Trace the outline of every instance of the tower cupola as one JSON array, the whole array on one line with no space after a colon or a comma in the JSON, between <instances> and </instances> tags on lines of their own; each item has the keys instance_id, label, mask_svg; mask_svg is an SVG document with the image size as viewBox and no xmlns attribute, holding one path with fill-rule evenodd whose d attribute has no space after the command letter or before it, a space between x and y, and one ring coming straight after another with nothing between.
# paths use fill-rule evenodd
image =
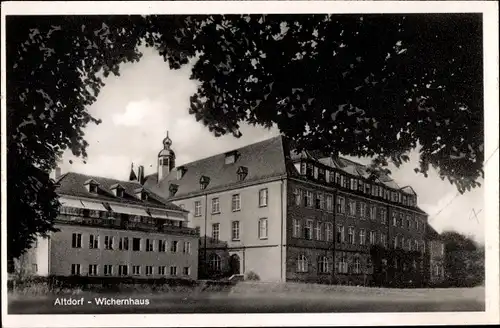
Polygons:
<instances>
[{"instance_id":1,"label":"tower cupola","mask_svg":"<svg viewBox=\"0 0 500 328\"><path fill-rule=\"evenodd\" d=\"M174 169L175 165L175 152L171 149L172 141L169 137L168 130L166 136L163 140L163 149L159 152L158 157L158 181L162 180Z\"/></svg>"}]
</instances>

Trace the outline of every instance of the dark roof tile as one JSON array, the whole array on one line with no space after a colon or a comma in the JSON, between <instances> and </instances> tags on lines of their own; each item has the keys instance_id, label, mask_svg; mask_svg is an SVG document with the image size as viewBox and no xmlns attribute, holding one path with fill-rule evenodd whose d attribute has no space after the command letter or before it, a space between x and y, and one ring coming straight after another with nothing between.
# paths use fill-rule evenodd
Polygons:
<instances>
[{"instance_id":1,"label":"dark roof tile","mask_svg":"<svg viewBox=\"0 0 500 328\"><path fill-rule=\"evenodd\" d=\"M179 207L152 193L148 193L148 200L140 200L135 197L135 190L142 188L141 184L136 181L122 181L108 178L86 175L72 172L68 172L58 178L56 182L57 186L56 191L61 196L66 196L81 197L103 201L111 201L133 205L147 206L168 209L178 211L186 211ZM95 180L99 185L97 194L91 193L87 190L85 183L90 180ZM116 197L111 191L113 186L118 184L124 188L124 197Z\"/></svg>"}]
</instances>

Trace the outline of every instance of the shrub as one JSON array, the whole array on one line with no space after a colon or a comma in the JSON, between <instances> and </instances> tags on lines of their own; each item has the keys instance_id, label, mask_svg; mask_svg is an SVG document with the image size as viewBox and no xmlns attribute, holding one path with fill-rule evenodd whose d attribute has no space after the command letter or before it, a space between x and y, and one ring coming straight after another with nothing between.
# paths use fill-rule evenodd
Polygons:
<instances>
[{"instance_id":1,"label":"shrub","mask_svg":"<svg viewBox=\"0 0 500 328\"><path fill-rule=\"evenodd\" d=\"M251 281L259 281L260 279L259 275L252 271L249 271L246 275L245 279Z\"/></svg>"}]
</instances>

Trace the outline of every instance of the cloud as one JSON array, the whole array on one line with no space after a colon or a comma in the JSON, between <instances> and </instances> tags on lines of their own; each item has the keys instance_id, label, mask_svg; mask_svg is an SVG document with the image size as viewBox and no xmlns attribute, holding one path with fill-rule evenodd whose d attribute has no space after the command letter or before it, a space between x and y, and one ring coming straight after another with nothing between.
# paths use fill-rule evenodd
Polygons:
<instances>
[{"instance_id":1,"label":"cloud","mask_svg":"<svg viewBox=\"0 0 500 328\"><path fill-rule=\"evenodd\" d=\"M113 121L115 125L132 126L137 126L141 124L144 118L151 109L151 103L148 99L140 101L135 101L128 103L126 107L124 112L113 115Z\"/></svg>"}]
</instances>

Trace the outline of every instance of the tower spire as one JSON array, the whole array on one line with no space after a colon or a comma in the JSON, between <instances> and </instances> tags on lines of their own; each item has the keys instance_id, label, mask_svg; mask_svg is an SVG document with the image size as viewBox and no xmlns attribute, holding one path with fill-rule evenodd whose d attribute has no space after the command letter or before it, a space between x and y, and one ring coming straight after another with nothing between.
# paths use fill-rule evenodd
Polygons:
<instances>
[{"instance_id":1,"label":"tower spire","mask_svg":"<svg viewBox=\"0 0 500 328\"><path fill-rule=\"evenodd\" d=\"M129 181L133 181L137 180L137 177L134 171L134 165L132 161L131 168L131 169L129 177Z\"/></svg>"}]
</instances>

